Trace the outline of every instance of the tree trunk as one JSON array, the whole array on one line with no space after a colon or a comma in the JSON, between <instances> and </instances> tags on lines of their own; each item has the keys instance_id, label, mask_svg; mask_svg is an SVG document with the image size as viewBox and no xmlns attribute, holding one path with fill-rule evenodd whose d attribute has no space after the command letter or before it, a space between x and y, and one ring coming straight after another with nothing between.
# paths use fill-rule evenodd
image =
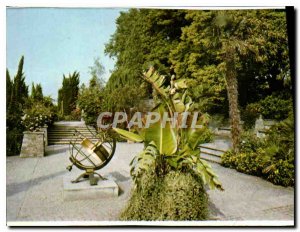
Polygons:
<instances>
[{"instance_id":1,"label":"tree trunk","mask_svg":"<svg viewBox=\"0 0 300 232\"><path fill-rule=\"evenodd\" d=\"M240 113L238 107L238 89L237 76L235 67L234 54L234 49L227 49L227 51L225 57L226 71L225 75L227 86L227 91L229 103L229 114L231 126L231 133L233 148L233 149L236 154L239 150L239 146L241 130L240 125Z\"/></svg>"}]
</instances>

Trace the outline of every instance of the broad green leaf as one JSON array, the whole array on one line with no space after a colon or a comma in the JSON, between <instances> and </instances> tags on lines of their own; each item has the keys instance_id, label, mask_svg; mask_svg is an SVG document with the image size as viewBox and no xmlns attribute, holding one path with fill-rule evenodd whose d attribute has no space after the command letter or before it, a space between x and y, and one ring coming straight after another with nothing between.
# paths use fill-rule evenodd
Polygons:
<instances>
[{"instance_id":1,"label":"broad green leaf","mask_svg":"<svg viewBox=\"0 0 300 232\"><path fill-rule=\"evenodd\" d=\"M149 142L153 141L155 144L160 154L165 155L171 155L175 153L177 149L177 138L175 129L171 127L171 126L170 122L166 122L165 127L163 127L162 120L162 114L161 116L161 120L155 123L150 125L150 127L146 129L145 134L145 142ZM158 107L158 112L162 113L164 111L163 106Z\"/></svg>"},{"instance_id":2,"label":"broad green leaf","mask_svg":"<svg viewBox=\"0 0 300 232\"><path fill-rule=\"evenodd\" d=\"M172 102L174 103L174 105L176 112L181 113L185 111L185 105L180 101L176 102Z\"/></svg>"},{"instance_id":3,"label":"broad green leaf","mask_svg":"<svg viewBox=\"0 0 300 232\"><path fill-rule=\"evenodd\" d=\"M188 142L191 148L192 149L194 150L198 146L201 141L200 141L202 137L201 134L202 136L203 130L201 129L193 128L189 128L188 131Z\"/></svg>"},{"instance_id":4,"label":"broad green leaf","mask_svg":"<svg viewBox=\"0 0 300 232\"><path fill-rule=\"evenodd\" d=\"M113 130L114 130L123 137L129 140L137 142L143 142L143 138L137 134L133 133L129 131L124 130L119 128L113 128Z\"/></svg>"}]
</instances>

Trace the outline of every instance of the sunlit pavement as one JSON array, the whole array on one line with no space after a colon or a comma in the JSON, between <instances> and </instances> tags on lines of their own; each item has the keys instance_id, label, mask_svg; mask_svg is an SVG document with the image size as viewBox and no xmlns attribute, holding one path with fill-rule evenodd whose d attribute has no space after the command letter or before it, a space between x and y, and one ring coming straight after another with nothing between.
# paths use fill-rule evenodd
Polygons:
<instances>
[{"instance_id":1,"label":"sunlit pavement","mask_svg":"<svg viewBox=\"0 0 300 232\"><path fill-rule=\"evenodd\" d=\"M47 153L45 157L39 158L31 158L7 157L7 221L96 221L117 220L129 197L132 184L129 172L130 169L129 164L132 158L143 148L143 144L138 144L118 143L115 155L109 164L98 172L105 176L109 176L115 180L121 189L121 192L118 198L111 197L95 200L63 201L63 177L71 174L65 169L70 162L66 153L68 146L51 146L47 147ZM223 184L225 191L221 192L217 190L208 190L210 197L211 219L216 220L293 220L294 202L294 189L277 186L260 178L243 174L231 169L224 168L217 164L211 164ZM79 174L82 172L74 167L72 173Z\"/></svg>"}]
</instances>

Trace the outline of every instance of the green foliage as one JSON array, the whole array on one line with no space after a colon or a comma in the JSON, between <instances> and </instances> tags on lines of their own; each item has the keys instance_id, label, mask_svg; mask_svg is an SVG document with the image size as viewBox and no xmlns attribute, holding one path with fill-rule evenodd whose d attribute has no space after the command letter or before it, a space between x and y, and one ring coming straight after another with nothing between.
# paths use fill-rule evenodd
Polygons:
<instances>
[{"instance_id":1,"label":"green foliage","mask_svg":"<svg viewBox=\"0 0 300 232\"><path fill-rule=\"evenodd\" d=\"M103 74L105 73L105 69L103 65L101 64L100 59L101 58L94 58L94 62L93 66L90 66L89 69L89 73L90 73L92 77L89 84L90 84L90 87L93 87L100 86L100 87L104 85Z\"/></svg>"},{"instance_id":2,"label":"green foliage","mask_svg":"<svg viewBox=\"0 0 300 232\"><path fill-rule=\"evenodd\" d=\"M32 84L31 94L30 97L34 100L39 101L43 100L43 95L42 88L41 84L36 84L35 86L33 82Z\"/></svg>"},{"instance_id":3,"label":"green foliage","mask_svg":"<svg viewBox=\"0 0 300 232\"><path fill-rule=\"evenodd\" d=\"M53 123L57 116L56 115L55 108L53 104L49 104L47 97L45 101L36 101L30 102L32 103L28 105L28 108L24 109L24 115L22 118L22 124L25 128L26 130L31 131L38 131L43 127L47 125L48 126L49 126Z\"/></svg>"},{"instance_id":4,"label":"green foliage","mask_svg":"<svg viewBox=\"0 0 300 232\"><path fill-rule=\"evenodd\" d=\"M264 157L268 159L266 161L263 156L260 155L257 151L255 152L252 151L247 153L240 153L236 155L230 151L229 151L222 156L222 164L226 167L235 168L237 171L252 175L261 176L263 175L262 171L264 167L269 161L268 157Z\"/></svg>"},{"instance_id":5,"label":"green foliage","mask_svg":"<svg viewBox=\"0 0 300 232\"><path fill-rule=\"evenodd\" d=\"M208 197L203 186L202 180L197 176L192 174L192 171L183 172L175 171L171 171L163 177L158 177L153 173L146 173L141 177L142 187L133 191L132 196L125 210L121 215L121 220L200 220L204 220L208 218Z\"/></svg>"},{"instance_id":6,"label":"green foliage","mask_svg":"<svg viewBox=\"0 0 300 232\"><path fill-rule=\"evenodd\" d=\"M28 87L25 82L25 77L23 72L24 58L23 55L19 62L17 73L13 78L11 78L8 70L6 70L6 86L7 90L6 95L6 155L16 155L20 153L24 127L21 123L21 119L23 112L22 112L28 97Z\"/></svg>"},{"instance_id":7,"label":"green foliage","mask_svg":"<svg viewBox=\"0 0 300 232\"><path fill-rule=\"evenodd\" d=\"M244 110L242 110L241 117L244 122L244 129L248 130L254 127L256 119L258 119L260 115L261 111L261 107L259 103L258 102L256 103L252 103L248 104Z\"/></svg>"},{"instance_id":8,"label":"green foliage","mask_svg":"<svg viewBox=\"0 0 300 232\"><path fill-rule=\"evenodd\" d=\"M9 156L18 155L20 152L22 143L23 135L22 129L17 128L14 128L10 129L6 129L6 155Z\"/></svg>"},{"instance_id":9,"label":"green foliage","mask_svg":"<svg viewBox=\"0 0 300 232\"><path fill-rule=\"evenodd\" d=\"M103 94L103 108L102 106L103 111L120 112L129 112L130 108L133 108L138 106L140 101L144 99L145 99L146 93L144 88L137 87L127 84L123 86L115 88L110 91L108 87L105 88L105 92Z\"/></svg>"},{"instance_id":10,"label":"green foliage","mask_svg":"<svg viewBox=\"0 0 300 232\"><path fill-rule=\"evenodd\" d=\"M255 151L261 147L265 145L265 139L258 139L256 135L249 131L245 131L242 135L242 140L239 145L239 147L240 151L246 153L250 152Z\"/></svg>"},{"instance_id":11,"label":"green foliage","mask_svg":"<svg viewBox=\"0 0 300 232\"><path fill-rule=\"evenodd\" d=\"M295 181L294 160L295 151L294 148L294 125L293 116L291 115L290 117L275 125L269 130L268 135L265 139L259 139L249 133L243 136L243 140L240 145L240 154L234 154L231 150L222 155L222 166L233 168L241 172L262 177L275 184L286 186L293 186Z\"/></svg>"},{"instance_id":12,"label":"green foliage","mask_svg":"<svg viewBox=\"0 0 300 232\"><path fill-rule=\"evenodd\" d=\"M289 112L292 110L292 99L290 98L286 99L283 95L284 94L272 94L259 102L260 106L260 111L263 117L266 118L271 119L282 120L288 117Z\"/></svg>"},{"instance_id":13,"label":"green foliage","mask_svg":"<svg viewBox=\"0 0 300 232\"><path fill-rule=\"evenodd\" d=\"M235 40L235 54L234 58L237 76L239 93L239 104L243 109L250 103L256 102L270 95L275 91L290 91L291 87L288 52L285 10L230 10L226 11L190 10L170 10L132 9L126 12L122 12L117 21L117 29L110 41L106 46L106 53L115 58L117 63L107 84L107 91L112 92L115 88L119 92L125 85L145 91L147 96L151 91L149 85L141 85L143 81L140 77L142 71L152 65L162 74L176 74L176 79L188 79L192 82L187 93L194 99L194 108L213 114L218 113L228 117L228 104L224 74L224 57L226 53L225 49ZM170 77L166 76L165 86L171 82Z\"/></svg>"},{"instance_id":14,"label":"green foliage","mask_svg":"<svg viewBox=\"0 0 300 232\"><path fill-rule=\"evenodd\" d=\"M79 72L75 72L71 75L70 73L68 77L67 78L64 74L63 77L62 88L59 89L58 94L58 107L62 116L66 115L70 115L73 110L76 109L76 102L78 97L79 87Z\"/></svg>"},{"instance_id":15,"label":"green foliage","mask_svg":"<svg viewBox=\"0 0 300 232\"><path fill-rule=\"evenodd\" d=\"M202 178L203 182L211 188L218 188L222 190L221 184L212 170L209 164L199 158L200 152L198 145L203 141L201 135L205 130L202 128L191 128L191 118L187 120L188 128L180 128L181 123L180 119L173 128L170 122L166 122L165 128L162 124L162 114L167 111L171 117L175 112L180 113L178 117L182 119L184 112L189 112L192 108L193 103L191 98L187 96L186 91L182 92L187 86L184 81L176 82L171 82L171 86L164 87L165 77L160 75L151 67L148 72L144 73L145 80L151 84L160 97L159 102L154 111L160 114L161 116L159 121L150 125L148 128L136 128L138 135L118 128L114 130L127 139L135 141L143 141L145 145L145 149L132 160L131 165L131 174L137 186L142 185L140 178L145 171L154 170L157 176L163 176L172 170L178 171L188 169L192 170ZM207 123L207 116L203 114L199 121L204 125Z\"/></svg>"},{"instance_id":16,"label":"green foliage","mask_svg":"<svg viewBox=\"0 0 300 232\"><path fill-rule=\"evenodd\" d=\"M254 102L268 95L274 91L284 89L289 89L291 85L284 85L285 79L289 79L289 65L286 26L285 12L278 10L247 10L211 11L191 10L186 13L185 18L189 22L182 30L181 41L171 53L171 59L177 78L190 78L194 80L195 84L193 88L193 99L199 103L200 109L204 109L212 112L224 112L224 105L226 98L223 65L226 47L235 44L235 57L237 76L239 83L239 96L240 104L243 106L250 102Z\"/></svg>"},{"instance_id":17,"label":"green foliage","mask_svg":"<svg viewBox=\"0 0 300 232\"><path fill-rule=\"evenodd\" d=\"M295 182L295 168L293 163L290 162L292 161L279 159L279 160L272 165L272 167L267 170L267 179L273 183L278 185L289 186L294 186Z\"/></svg>"},{"instance_id":18,"label":"green foliage","mask_svg":"<svg viewBox=\"0 0 300 232\"><path fill-rule=\"evenodd\" d=\"M293 110L293 104L291 95L288 90L288 92L274 92L273 94L266 97L257 102L248 104L243 112L242 117L245 123L246 127L247 128L251 128L254 124L256 119L262 114L263 118L269 119L282 120L288 117L289 113Z\"/></svg>"},{"instance_id":19,"label":"green foliage","mask_svg":"<svg viewBox=\"0 0 300 232\"><path fill-rule=\"evenodd\" d=\"M199 134L198 138L199 142L199 144L212 142L214 137L213 133L209 128L205 126L206 127L204 127L198 131L202 131Z\"/></svg>"},{"instance_id":20,"label":"green foliage","mask_svg":"<svg viewBox=\"0 0 300 232\"><path fill-rule=\"evenodd\" d=\"M181 128L183 113L191 112L193 105L192 99L186 93L187 84L184 80L178 81L171 77L171 86L164 86L166 78L151 68L144 75L144 79L152 85L158 97L156 106L153 111L159 113L161 117L159 121L150 125L149 127L138 128L134 128L138 133L134 133L117 128L113 129L123 137L137 142L144 141L144 149L132 160L130 173L133 178L135 185L128 207L121 216L121 220L205 220L207 217L207 211L208 199L203 185L207 185L212 189L216 188L223 190L222 186L209 164L200 158L200 150L198 147L202 140L203 128L191 128L191 117L187 118L187 128ZM167 122L165 126L162 126L162 114L167 111L169 117L173 116L175 112L179 113L178 120L172 127L170 122ZM199 121L205 126L207 123L207 115L202 115Z\"/></svg>"},{"instance_id":21,"label":"green foliage","mask_svg":"<svg viewBox=\"0 0 300 232\"><path fill-rule=\"evenodd\" d=\"M84 120L87 125L95 125L97 120L97 118L101 112L103 108L103 88L98 81L99 79L92 78L88 87L82 86L80 90L78 98L77 103L80 109L84 111L82 116Z\"/></svg>"},{"instance_id":22,"label":"green foliage","mask_svg":"<svg viewBox=\"0 0 300 232\"><path fill-rule=\"evenodd\" d=\"M104 66L101 63L99 58L95 58L93 66L89 67L89 71L91 76L91 78L87 87L83 84L80 89L77 101L77 104L79 108L72 111L71 115L73 118L80 117L80 112L77 110L83 110L82 116L86 124L94 126L96 125L97 118L102 111L104 111L104 101L105 93L103 75L105 72Z\"/></svg>"},{"instance_id":23,"label":"green foliage","mask_svg":"<svg viewBox=\"0 0 300 232\"><path fill-rule=\"evenodd\" d=\"M111 96L110 105L113 108L124 108L122 103L117 103L124 100L115 96L119 92L126 93L129 89L133 89L126 95L129 102L135 103L136 95L134 89L138 90L140 98L148 98L151 93L151 86L145 83L141 77L142 71L149 68L149 66L154 66L160 73L165 74L170 73L170 68L171 64L169 60L169 55L171 50L176 47L180 38L181 31L181 27L185 25L186 21L184 18L185 12L180 10L141 9L131 9L127 12L122 12L116 22L117 28L110 41L106 46L105 52L112 57L116 58L116 65L106 87Z\"/></svg>"}]
</instances>

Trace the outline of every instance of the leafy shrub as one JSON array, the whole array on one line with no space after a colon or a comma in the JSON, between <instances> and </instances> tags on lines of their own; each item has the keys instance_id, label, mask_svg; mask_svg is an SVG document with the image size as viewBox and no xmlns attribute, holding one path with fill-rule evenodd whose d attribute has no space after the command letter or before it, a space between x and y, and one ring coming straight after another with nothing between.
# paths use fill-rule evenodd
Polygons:
<instances>
[{"instance_id":1,"label":"leafy shrub","mask_svg":"<svg viewBox=\"0 0 300 232\"><path fill-rule=\"evenodd\" d=\"M267 139L259 139L249 133L245 133L240 145L240 154L235 154L230 150L222 155L222 165L226 167L233 168L241 172L262 177L275 184L286 186L293 186L295 181L294 176L294 124L293 117L292 114L289 118L271 127L266 138Z\"/></svg>"},{"instance_id":2,"label":"leafy shrub","mask_svg":"<svg viewBox=\"0 0 300 232\"><path fill-rule=\"evenodd\" d=\"M204 126L200 131L203 133L199 134L198 138L199 140L199 144L204 143L208 143L212 141L213 139L213 134L212 132L208 127Z\"/></svg>"},{"instance_id":3,"label":"leafy shrub","mask_svg":"<svg viewBox=\"0 0 300 232\"><path fill-rule=\"evenodd\" d=\"M77 103L79 105L80 109L84 110L84 112L82 116L84 120L87 125L95 125L98 117L102 110L103 100L103 91L101 87L90 87L88 88L82 88L80 92L80 94L78 98Z\"/></svg>"},{"instance_id":4,"label":"leafy shrub","mask_svg":"<svg viewBox=\"0 0 300 232\"><path fill-rule=\"evenodd\" d=\"M260 101L261 109L261 113L264 118L280 120L287 118L292 109L292 99L290 98L286 99L282 94L278 94L274 93Z\"/></svg>"},{"instance_id":5,"label":"leafy shrub","mask_svg":"<svg viewBox=\"0 0 300 232\"><path fill-rule=\"evenodd\" d=\"M121 220L205 220L208 216L208 197L203 186L202 180L191 172L178 172L172 171L163 177L158 177L152 174L145 174L142 178L142 187L134 189L131 198L127 207L121 215Z\"/></svg>"},{"instance_id":6,"label":"leafy shrub","mask_svg":"<svg viewBox=\"0 0 300 232\"><path fill-rule=\"evenodd\" d=\"M210 120L209 122L209 126L213 128L226 127L230 125L230 123L228 117L223 116L225 115L219 114L215 114L213 115L212 115Z\"/></svg>"},{"instance_id":7,"label":"leafy shrub","mask_svg":"<svg viewBox=\"0 0 300 232\"><path fill-rule=\"evenodd\" d=\"M23 136L23 132L22 130L17 128L13 128L12 130L6 130L6 155L8 156L17 155L20 153L21 149L22 142Z\"/></svg>"},{"instance_id":8,"label":"leafy shrub","mask_svg":"<svg viewBox=\"0 0 300 232\"><path fill-rule=\"evenodd\" d=\"M43 103L37 102L30 107L32 108L25 109L24 112L25 113L23 117L22 118L22 124L27 129L25 130L33 131L37 131L42 127L46 125L51 125L54 121L56 117L55 113L54 113L52 108L45 106Z\"/></svg>"},{"instance_id":9,"label":"leafy shrub","mask_svg":"<svg viewBox=\"0 0 300 232\"><path fill-rule=\"evenodd\" d=\"M257 136L249 131L244 131L242 135L242 139L240 142L239 146L240 152L246 153L255 151L259 148L265 145L265 141L266 140L257 138Z\"/></svg>"},{"instance_id":10,"label":"leafy shrub","mask_svg":"<svg viewBox=\"0 0 300 232\"><path fill-rule=\"evenodd\" d=\"M247 105L241 116L245 124L244 124L246 129L250 129L254 125L255 121L259 116L260 114L265 118L269 119L282 120L288 117L289 113L292 109L292 98L288 97L281 93L272 93L274 94L270 95L263 99L258 102L252 103Z\"/></svg>"},{"instance_id":11,"label":"leafy shrub","mask_svg":"<svg viewBox=\"0 0 300 232\"><path fill-rule=\"evenodd\" d=\"M235 155L230 151L231 152L226 152L222 157L222 164L227 167L234 168L238 171L241 172L252 175L261 176L263 175L262 169L263 170L265 165L268 164L269 160L268 158L263 156L257 152L241 153Z\"/></svg>"},{"instance_id":12,"label":"leafy shrub","mask_svg":"<svg viewBox=\"0 0 300 232\"><path fill-rule=\"evenodd\" d=\"M77 108L72 111L71 112L70 117L71 115L71 120L78 121L82 120L81 119L81 110L78 108Z\"/></svg>"},{"instance_id":13,"label":"leafy shrub","mask_svg":"<svg viewBox=\"0 0 300 232\"><path fill-rule=\"evenodd\" d=\"M270 167L269 167L267 171L265 168L265 172L267 172L267 176L266 178L271 182L275 184L277 184L285 186L294 186L295 180L295 175L294 164L288 161L289 160L283 160L281 159L276 162Z\"/></svg>"},{"instance_id":14,"label":"leafy shrub","mask_svg":"<svg viewBox=\"0 0 300 232\"><path fill-rule=\"evenodd\" d=\"M259 103L258 102L256 103L252 103L247 105L245 109L242 112L241 117L244 122L244 129L251 129L254 125L256 120L259 116L261 112L261 107Z\"/></svg>"},{"instance_id":15,"label":"leafy shrub","mask_svg":"<svg viewBox=\"0 0 300 232\"><path fill-rule=\"evenodd\" d=\"M152 124L148 127L139 128L135 127L135 132L113 127L113 130L123 137L132 141L144 143L144 149L130 162L131 168L130 173L134 181L135 187L128 205L125 211L120 217L124 220L203 220L207 218L207 196L203 186L206 185L212 189L216 188L223 190L222 185L208 163L200 158L200 151L198 147L201 142L206 141L211 138L211 134L207 128L191 128L192 118L188 116L186 121L188 125L187 128L180 128L181 123L175 123L174 127L168 122L163 123L162 114L167 111L169 117L178 111L178 119L182 118L184 112L192 112L193 101L187 94L186 90L187 86L184 79L177 80L167 87L164 86L165 78L150 68L148 72L144 73L144 79L154 87L160 99L157 99L157 104L153 111L159 113L161 117L158 121ZM198 125L207 126L208 116L204 113L198 120Z\"/></svg>"}]
</instances>

